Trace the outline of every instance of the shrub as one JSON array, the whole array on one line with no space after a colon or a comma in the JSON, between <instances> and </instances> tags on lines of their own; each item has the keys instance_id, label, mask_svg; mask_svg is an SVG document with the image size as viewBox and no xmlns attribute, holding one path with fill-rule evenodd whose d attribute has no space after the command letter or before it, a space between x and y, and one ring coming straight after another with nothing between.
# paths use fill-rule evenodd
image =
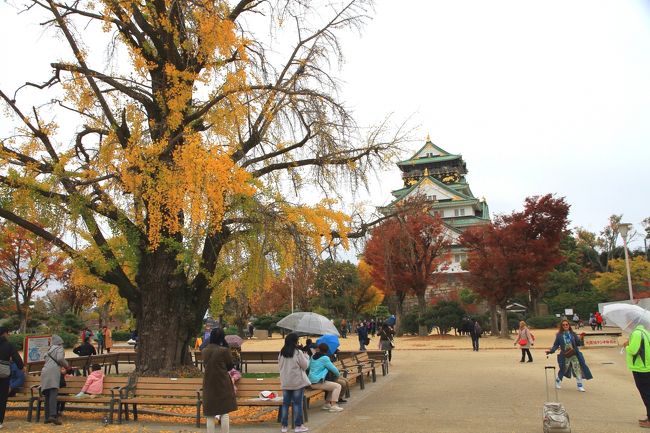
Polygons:
<instances>
[{"instance_id":1,"label":"shrub","mask_svg":"<svg viewBox=\"0 0 650 433\"><path fill-rule=\"evenodd\" d=\"M238 335L239 332L237 327L235 326L230 326L224 329L225 336L226 335Z\"/></svg>"},{"instance_id":2,"label":"shrub","mask_svg":"<svg viewBox=\"0 0 650 433\"><path fill-rule=\"evenodd\" d=\"M23 350L24 340L26 334L9 334L8 337L8 341L17 349L15 350L21 351Z\"/></svg>"},{"instance_id":3,"label":"shrub","mask_svg":"<svg viewBox=\"0 0 650 433\"><path fill-rule=\"evenodd\" d=\"M64 332L60 332L56 335L59 335L63 340L63 347L66 348L71 348L75 347L78 341L79 337L76 333L71 333L63 331Z\"/></svg>"},{"instance_id":4,"label":"shrub","mask_svg":"<svg viewBox=\"0 0 650 433\"><path fill-rule=\"evenodd\" d=\"M543 316L532 317L528 319L527 323L530 327L538 329L552 328L557 327L558 323L561 320L553 315L545 315Z\"/></svg>"},{"instance_id":5,"label":"shrub","mask_svg":"<svg viewBox=\"0 0 650 433\"><path fill-rule=\"evenodd\" d=\"M128 341L131 337L132 333L128 331L113 331L112 334L112 339L115 341Z\"/></svg>"}]
</instances>

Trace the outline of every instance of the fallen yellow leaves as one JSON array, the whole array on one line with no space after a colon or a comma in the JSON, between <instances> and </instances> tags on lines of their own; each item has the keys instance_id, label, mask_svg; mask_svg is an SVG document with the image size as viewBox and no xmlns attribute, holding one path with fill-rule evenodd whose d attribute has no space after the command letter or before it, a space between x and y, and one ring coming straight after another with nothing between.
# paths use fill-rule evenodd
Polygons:
<instances>
[{"instance_id":1,"label":"fallen yellow leaves","mask_svg":"<svg viewBox=\"0 0 650 433\"><path fill-rule=\"evenodd\" d=\"M139 413L138 422L131 422L120 425L115 424L102 427L101 431L106 433L139 432L157 431L164 432L185 433L202 432L205 424L205 418L201 419L202 429L194 428L194 420L195 408L191 407L156 406L139 406L139 410L150 409L185 415L185 416L166 416ZM63 417L63 425L55 430L62 432L87 433L95 433L96 429L103 424L102 420L106 413L98 411L93 412L66 410ZM277 418L277 410L267 407L258 408L254 407L243 407L230 414L231 424L273 423ZM52 432L52 426L42 424L30 423L26 421L27 410L11 410L6 413L5 421L11 425L11 431L37 433ZM162 425L170 430L160 430ZM12 406L11 402L8 406Z\"/></svg>"}]
</instances>

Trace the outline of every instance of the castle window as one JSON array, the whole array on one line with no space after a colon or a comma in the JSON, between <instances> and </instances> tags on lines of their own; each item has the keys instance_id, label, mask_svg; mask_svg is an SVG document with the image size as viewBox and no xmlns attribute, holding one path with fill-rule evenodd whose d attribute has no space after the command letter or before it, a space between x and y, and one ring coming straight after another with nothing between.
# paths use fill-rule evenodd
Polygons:
<instances>
[{"instance_id":1,"label":"castle window","mask_svg":"<svg viewBox=\"0 0 650 433\"><path fill-rule=\"evenodd\" d=\"M461 209L455 209L454 211L454 215L457 216L464 216L465 214L465 209L463 208L459 208Z\"/></svg>"}]
</instances>

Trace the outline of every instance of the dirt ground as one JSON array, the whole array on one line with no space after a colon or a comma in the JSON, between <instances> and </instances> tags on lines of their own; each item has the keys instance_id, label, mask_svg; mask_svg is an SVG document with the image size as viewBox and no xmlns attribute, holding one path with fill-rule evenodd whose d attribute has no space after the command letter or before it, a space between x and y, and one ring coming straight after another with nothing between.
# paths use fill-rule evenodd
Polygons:
<instances>
[{"instance_id":1,"label":"dirt ground","mask_svg":"<svg viewBox=\"0 0 650 433\"><path fill-rule=\"evenodd\" d=\"M398 338L389 375L367 385L363 392L356 385L343 413L332 414L319 410L320 401L312 405L308 425L313 432L359 433L403 432L407 433L450 432L511 432L524 433L541 431L541 409L546 397L544 383L544 365L555 365L555 356L546 357L543 351L551 345L554 330L533 331L537 343L533 351L534 363L519 363L519 350L513 346L514 341L488 337L481 340L481 351L472 352L469 337L438 336ZM619 348L584 349L585 357L595 378L585 383L587 393L578 393L575 380L566 380L558 394L571 416L573 432L605 433L618 432L622 433L643 431L635 422L644 415L644 408ZM4 427L9 431L28 432L58 431L79 433L94 432L99 428L103 432L198 432L189 421L181 424L141 422L102 427L101 416L91 422L68 417L61 427L29 424L15 413L9 415ZM251 340L244 343L244 350L279 350L283 340L278 336L269 340ZM238 432L280 431L277 423L268 421L260 424L234 424L230 430ZM357 349L355 335L342 341L343 349ZM251 371L272 371L274 366L252 366ZM550 397L555 400L553 388Z\"/></svg>"}]
</instances>

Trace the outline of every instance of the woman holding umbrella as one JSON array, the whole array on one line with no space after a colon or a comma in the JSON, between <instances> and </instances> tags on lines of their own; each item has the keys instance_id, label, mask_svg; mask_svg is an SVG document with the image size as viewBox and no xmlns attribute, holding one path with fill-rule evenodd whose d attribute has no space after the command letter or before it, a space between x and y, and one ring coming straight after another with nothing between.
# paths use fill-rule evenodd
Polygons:
<instances>
[{"instance_id":1,"label":"woman holding umbrella","mask_svg":"<svg viewBox=\"0 0 650 433\"><path fill-rule=\"evenodd\" d=\"M556 379L556 388L561 389L561 382L563 377L571 378L572 376L576 376L578 391L585 392L582 380L584 379L591 380L593 377L579 349L581 342L580 338L572 329L569 321L565 319L561 321L553 346L549 350L545 350L547 355L553 353L560 348L560 352L557 357L559 368L558 376Z\"/></svg>"}]
</instances>

